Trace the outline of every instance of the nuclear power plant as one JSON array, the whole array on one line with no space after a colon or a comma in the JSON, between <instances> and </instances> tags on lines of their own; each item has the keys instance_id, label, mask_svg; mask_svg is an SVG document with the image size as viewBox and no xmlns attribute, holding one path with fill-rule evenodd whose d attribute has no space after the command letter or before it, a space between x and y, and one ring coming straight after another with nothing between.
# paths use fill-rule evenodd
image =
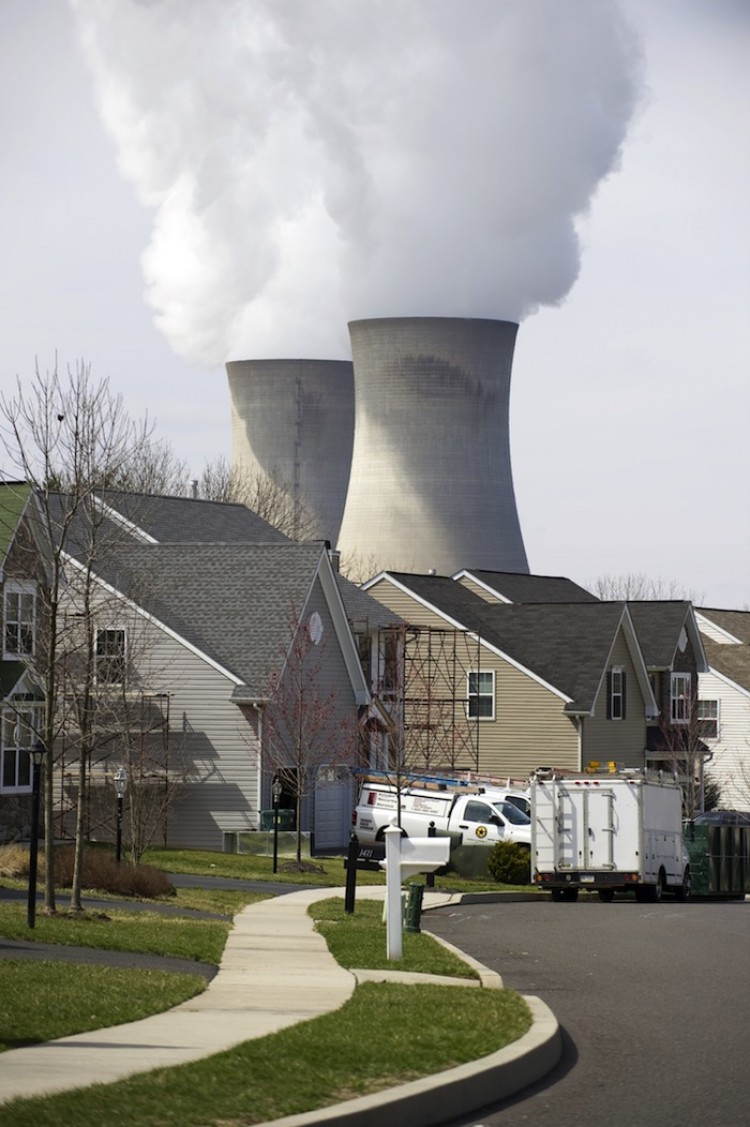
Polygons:
<instances>
[{"instance_id":1,"label":"nuclear power plant","mask_svg":"<svg viewBox=\"0 0 750 1127\"><path fill-rule=\"evenodd\" d=\"M322 518L326 538L346 556L383 568L452 574L464 567L502 571L529 572L515 501L510 458L509 421L510 380L517 323L490 319L412 317L359 320L349 323L353 363L326 361L247 361L227 363L233 414L233 459L241 464L281 475Z\"/></svg>"},{"instance_id":2,"label":"nuclear power plant","mask_svg":"<svg viewBox=\"0 0 750 1127\"><path fill-rule=\"evenodd\" d=\"M226 365L229 385L232 421L232 462L253 477L260 473L288 486L317 526L316 535L337 545L350 470L354 424L354 398L352 364L347 361L296 359L230 361Z\"/></svg>"}]
</instances>

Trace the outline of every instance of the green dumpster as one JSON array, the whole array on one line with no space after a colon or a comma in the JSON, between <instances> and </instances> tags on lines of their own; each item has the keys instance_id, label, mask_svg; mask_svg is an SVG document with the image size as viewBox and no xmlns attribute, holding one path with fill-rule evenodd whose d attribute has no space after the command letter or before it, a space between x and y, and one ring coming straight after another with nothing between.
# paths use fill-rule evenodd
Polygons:
<instances>
[{"instance_id":1,"label":"green dumpster","mask_svg":"<svg viewBox=\"0 0 750 1127\"><path fill-rule=\"evenodd\" d=\"M280 807L278 810L278 827L279 831L288 831L294 829L295 810L291 808ZM260 830L271 831L274 827L274 809L259 810L260 820Z\"/></svg>"}]
</instances>

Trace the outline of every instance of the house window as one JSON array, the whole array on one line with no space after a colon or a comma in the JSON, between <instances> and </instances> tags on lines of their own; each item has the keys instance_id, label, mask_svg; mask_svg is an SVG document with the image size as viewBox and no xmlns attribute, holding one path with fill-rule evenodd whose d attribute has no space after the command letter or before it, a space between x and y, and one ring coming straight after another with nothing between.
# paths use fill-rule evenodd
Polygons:
<instances>
[{"instance_id":1,"label":"house window","mask_svg":"<svg viewBox=\"0 0 750 1127\"><path fill-rule=\"evenodd\" d=\"M98 684L121 684L125 678L126 642L125 631L121 629L104 629L97 631L96 642L96 678Z\"/></svg>"},{"instance_id":2,"label":"house window","mask_svg":"<svg viewBox=\"0 0 750 1127\"><path fill-rule=\"evenodd\" d=\"M697 700L698 733L701 738L708 739L719 739L719 700Z\"/></svg>"},{"instance_id":3,"label":"house window","mask_svg":"<svg viewBox=\"0 0 750 1127\"><path fill-rule=\"evenodd\" d=\"M5 586L4 593L4 657L9 658L22 658L31 656L34 651L35 619L35 589L32 583L16 583L8 581Z\"/></svg>"},{"instance_id":4,"label":"house window","mask_svg":"<svg viewBox=\"0 0 750 1127\"><path fill-rule=\"evenodd\" d=\"M608 718L614 720L625 720L625 686L626 678L625 671L620 667L613 667L609 672Z\"/></svg>"},{"instance_id":5,"label":"house window","mask_svg":"<svg viewBox=\"0 0 750 1127\"><path fill-rule=\"evenodd\" d=\"M0 793L19 793L30 792L32 788L32 766L29 751L35 738L38 717L34 710L17 710L3 709L0 742Z\"/></svg>"},{"instance_id":6,"label":"house window","mask_svg":"<svg viewBox=\"0 0 750 1127\"><path fill-rule=\"evenodd\" d=\"M495 676L494 671L480 672L469 671L468 676L468 718L494 719L495 713Z\"/></svg>"},{"instance_id":7,"label":"house window","mask_svg":"<svg viewBox=\"0 0 750 1127\"><path fill-rule=\"evenodd\" d=\"M687 673L671 673L671 719L673 723L688 723L690 719L691 703L691 675Z\"/></svg>"}]
</instances>

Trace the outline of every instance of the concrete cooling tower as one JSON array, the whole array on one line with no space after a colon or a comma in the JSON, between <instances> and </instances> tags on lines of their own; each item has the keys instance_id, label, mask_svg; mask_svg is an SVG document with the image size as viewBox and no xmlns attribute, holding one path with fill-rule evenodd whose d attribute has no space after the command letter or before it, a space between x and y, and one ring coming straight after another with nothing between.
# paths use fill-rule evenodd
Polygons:
<instances>
[{"instance_id":1,"label":"concrete cooling tower","mask_svg":"<svg viewBox=\"0 0 750 1127\"><path fill-rule=\"evenodd\" d=\"M518 325L510 322L482 319L416 317L361 320L350 323L355 389L355 434L348 494L338 543L343 556L351 555L379 567L450 575L463 567L528 573L528 566L513 491L509 439L509 399L512 359Z\"/></svg>"},{"instance_id":2,"label":"concrete cooling tower","mask_svg":"<svg viewBox=\"0 0 750 1127\"><path fill-rule=\"evenodd\" d=\"M314 534L336 545L345 501L352 451L354 412L352 363L345 361L280 359L235 361L226 364L230 392L232 421L232 464L247 470L251 476L264 474L288 486L317 524Z\"/></svg>"}]
</instances>

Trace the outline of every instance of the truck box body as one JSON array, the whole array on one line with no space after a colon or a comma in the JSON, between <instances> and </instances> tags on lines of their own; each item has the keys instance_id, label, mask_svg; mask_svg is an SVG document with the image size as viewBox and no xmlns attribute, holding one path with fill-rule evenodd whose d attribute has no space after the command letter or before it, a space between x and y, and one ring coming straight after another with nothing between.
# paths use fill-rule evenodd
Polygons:
<instances>
[{"instance_id":1,"label":"truck box body","mask_svg":"<svg viewBox=\"0 0 750 1127\"><path fill-rule=\"evenodd\" d=\"M412 783L399 788L389 783L365 780L363 784L353 818L353 829L361 842L381 840L386 826L399 824L407 836L426 836L432 822L437 832L459 834L463 845L491 846L500 841L515 841L530 846L531 830L528 815L522 810L528 798L521 792L480 788L421 787Z\"/></svg>"},{"instance_id":2,"label":"truck box body","mask_svg":"<svg viewBox=\"0 0 750 1127\"><path fill-rule=\"evenodd\" d=\"M666 888L685 896L689 888L689 864L682 832L682 790L675 783L648 780L642 776L587 775L567 778L533 779L531 787L532 825L532 871L537 885L570 894L581 888L592 888L604 893L603 898L616 890L641 889L642 898L659 897Z\"/></svg>"}]
</instances>

